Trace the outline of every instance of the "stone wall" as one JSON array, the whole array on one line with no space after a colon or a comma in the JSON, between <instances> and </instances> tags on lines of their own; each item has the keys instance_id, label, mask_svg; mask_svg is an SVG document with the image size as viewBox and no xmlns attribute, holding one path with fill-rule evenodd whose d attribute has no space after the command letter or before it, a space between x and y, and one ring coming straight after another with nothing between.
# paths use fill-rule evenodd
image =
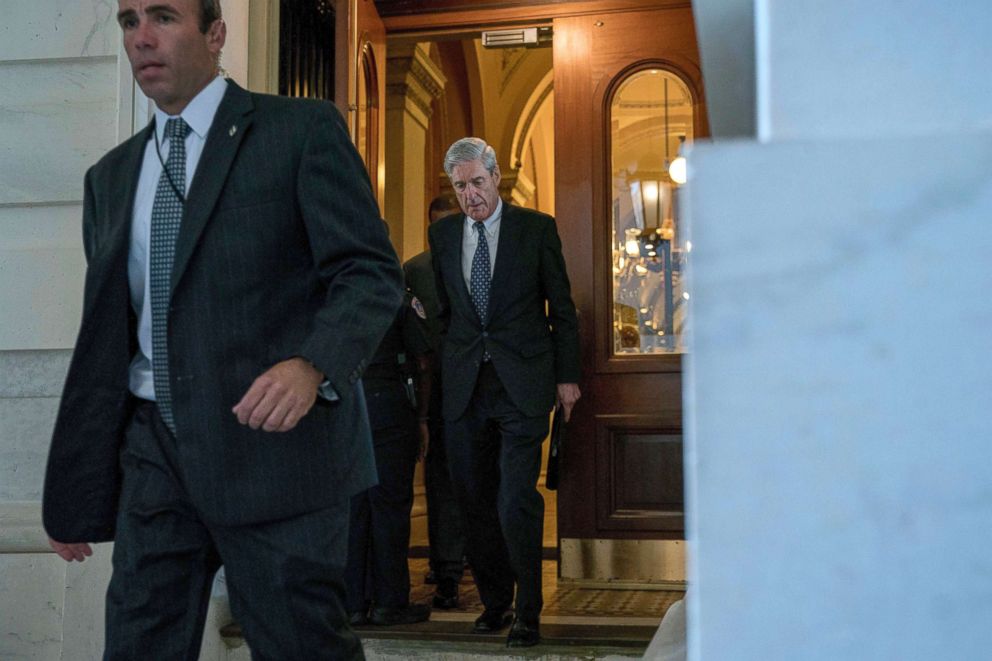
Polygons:
<instances>
[{"instance_id":1,"label":"stone wall","mask_svg":"<svg viewBox=\"0 0 992 661\"><path fill-rule=\"evenodd\" d=\"M865 3L861 0L755 0L755 32L758 139L697 144L691 152L687 204L692 236L691 283L693 330L687 369L686 472L691 584L696 588L688 607L689 659L915 660L984 658L992 645L992 559L987 552L992 518L989 395L992 391L992 314L990 254L992 250L992 93L985 70L992 57L992 14L985 0L941 4L922 0Z\"/></svg>"},{"instance_id":2,"label":"stone wall","mask_svg":"<svg viewBox=\"0 0 992 661\"><path fill-rule=\"evenodd\" d=\"M68 3L57 0L39 0L29 3L9 3L0 33L0 278L0 534L0 659L96 658L100 653L86 644L102 626L102 592L108 565L105 548L83 566L71 567L49 551L40 524L40 501L45 461L58 400L80 316L85 266L81 243L82 180L85 169L118 141L122 121L130 129L130 107L120 112L119 37L115 19L116 3L96 0ZM75 654L60 655L65 640L77 641Z\"/></svg>"},{"instance_id":3,"label":"stone wall","mask_svg":"<svg viewBox=\"0 0 992 661\"><path fill-rule=\"evenodd\" d=\"M84 564L67 564L50 551L41 525L40 504L46 458L57 406L80 318L85 267L81 230L83 176L89 165L148 121L149 103L134 87L116 23L117 2L113 0L36 0L5 3L0 35L0 660L94 660L102 655L104 594L110 571L111 545L99 545ZM229 37L222 64L241 83L247 80L248 1L224 4ZM204 658L215 658L222 653L215 627L205 638Z\"/></svg>"}]
</instances>

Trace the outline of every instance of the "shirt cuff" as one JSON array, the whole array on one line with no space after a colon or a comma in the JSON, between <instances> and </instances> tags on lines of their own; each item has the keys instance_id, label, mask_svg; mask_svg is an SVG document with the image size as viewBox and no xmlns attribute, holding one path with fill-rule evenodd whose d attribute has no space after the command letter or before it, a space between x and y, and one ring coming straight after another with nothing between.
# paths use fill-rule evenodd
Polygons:
<instances>
[{"instance_id":1,"label":"shirt cuff","mask_svg":"<svg viewBox=\"0 0 992 661\"><path fill-rule=\"evenodd\" d=\"M327 378L318 387L318 395L325 400L331 402L339 401L339 395Z\"/></svg>"}]
</instances>

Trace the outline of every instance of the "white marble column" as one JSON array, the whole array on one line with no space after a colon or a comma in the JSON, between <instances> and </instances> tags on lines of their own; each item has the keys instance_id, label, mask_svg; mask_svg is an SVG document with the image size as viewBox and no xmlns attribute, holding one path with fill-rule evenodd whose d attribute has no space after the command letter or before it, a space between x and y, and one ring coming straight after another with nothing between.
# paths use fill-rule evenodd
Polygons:
<instances>
[{"instance_id":1,"label":"white marble column","mask_svg":"<svg viewBox=\"0 0 992 661\"><path fill-rule=\"evenodd\" d=\"M868 3L857 0L756 0L758 140L694 145L689 155L690 180L685 190L692 243L690 281L692 330L686 375L686 481L692 599L687 602L689 659L917 660L986 658L992 648L992 497L992 427L988 412L992 387L992 267L992 182L992 91L984 68L992 59L992 12L984 0L957 2L952 8L923 0Z\"/></svg>"}]
</instances>

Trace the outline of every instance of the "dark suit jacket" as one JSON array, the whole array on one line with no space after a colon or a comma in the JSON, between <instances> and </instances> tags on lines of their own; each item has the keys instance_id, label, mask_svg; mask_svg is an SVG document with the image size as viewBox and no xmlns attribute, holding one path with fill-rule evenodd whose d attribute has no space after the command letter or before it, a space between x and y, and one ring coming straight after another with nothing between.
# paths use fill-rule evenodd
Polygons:
<instances>
[{"instance_id":1,"label":"dark suit jacket","mask_svg":"<svg viewBox=\"0 0 992 661\"><path fill-rule=\"evenodd\" d=\"M375 468L359 376L402 301L401 272L383 225L363 166L339 114L331 104L251 94L231 82L212 125L188 194L174 261L168 335L171 391L181 465L177 467L193 503L209 523L237 525L280 518L325 507L375 483ZM51 537L64 542L110 540L113 536L119 486L118 454L133 401L128 390L129 363L136 349L135 320L128 298L127 261L134 200L143 155L151 126L101 158L86 174L83 225L87 268L83 317L54 430L44 490L44 524ZM335 403L320 400L290 433L274 434L242 427L231 410L256 378L275 363L294 356L304 356L326 375L341 398Z\"/></svg>"},{"instance_id":2,"label":"dark suit jacket","mask_svg":"<svg viewBox=\"0 0 992 661\"><path fill-rule=\"evenodd\" d=\"M548 413L554 405L557 383L578 383L580 375L578 324L556 226L551 216L504 203L491 289L488 319L483 323L475 312L462 271L462 242L465 216L460 214L441 219L429 227L429 238L438 292L441 325L443 330L441 350L442 362L444 419L455 420L463 414L471 397L484 351L488 350L495 369L514 404L529 417Z\"/></svg>"}]
</instances>

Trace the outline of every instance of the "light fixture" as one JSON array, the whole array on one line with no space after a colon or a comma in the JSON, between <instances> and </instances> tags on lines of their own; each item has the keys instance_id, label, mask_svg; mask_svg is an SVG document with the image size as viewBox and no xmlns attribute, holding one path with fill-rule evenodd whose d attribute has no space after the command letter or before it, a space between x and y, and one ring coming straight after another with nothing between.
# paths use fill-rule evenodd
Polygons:
<instances>
[{"instance_id":1,"label":"light fixture","mask_svg":"<svg viewBox=\"0 0 992 661\"><path fill-rule=\"evenodd\" d=\"M484 31L480 34L483 47L488 48L510 48L529 47L550 46L553 38L553 29L549 26L518 28Z\"/></svg>"},{"instance_id":2,"label":"light fixture","mask_svg":"<svg viewBox=\"0 0 992 661\"><path fill-rule=\"evenodd\" d=\"M682 153L685 141L685 135L679 136L680 144L677 157L669 164L668 172L673 182L679 185L685 184L687 180L687 165L686 160Z\"/></svg>"}]
</instances>

